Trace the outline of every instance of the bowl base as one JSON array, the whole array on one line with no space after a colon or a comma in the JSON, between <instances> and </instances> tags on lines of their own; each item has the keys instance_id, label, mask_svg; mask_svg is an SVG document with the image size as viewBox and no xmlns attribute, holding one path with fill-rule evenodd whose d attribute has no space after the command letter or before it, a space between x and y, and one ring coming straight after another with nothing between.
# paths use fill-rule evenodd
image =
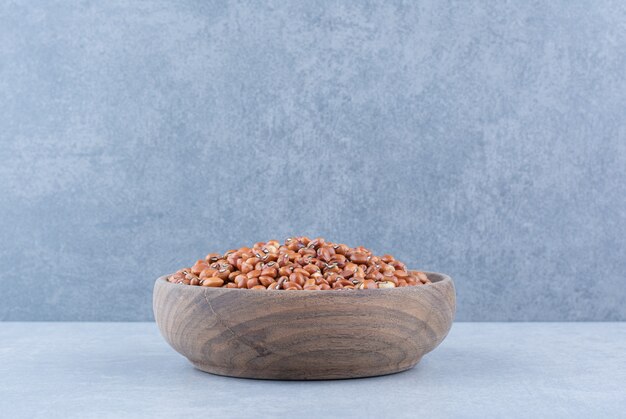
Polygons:
<instances>
[{"instance_id":1,"label":"bowl base","mask_svg":"<svg viewBox=\"0 0 626 419\"><path fill-rule=\"evenodd\" d=\"M390 366L383 368L356 371L318 370L313 371L304 369L295 371L291 370L244 370L233 368L222 367L196 361L190 361L196 369L211 374L230 377L272 380L297 380L301 381L324 380L332 380L373 377L393 374L409 370L420 362L421 358L415 361L405 365L400 365Z\"/></svg>"}]
</instances>

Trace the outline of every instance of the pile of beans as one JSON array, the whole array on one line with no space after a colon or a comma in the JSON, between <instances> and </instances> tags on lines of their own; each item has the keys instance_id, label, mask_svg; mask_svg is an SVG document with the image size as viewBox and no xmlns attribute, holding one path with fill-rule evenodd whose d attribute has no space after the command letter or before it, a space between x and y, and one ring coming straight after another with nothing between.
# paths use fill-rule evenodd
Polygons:
<instances>
[{"instance_id":1,"label":"pile of beans","mask_svg":"<svg viewBox=\"0 0 626 419\"><path fill-rule=\"evenodd\" d=\"M236 288L266 290L312 290L392 288L427 284L431 282L423 272L408 270L404 264L390 255L376 256L369 250L363 247L351 248L344 244L335 244L320 238L295 237L288 239L282 244L274 240L256 243L251 247L243 247L237 250L229 250L224 254L212 253L197 262L190 268L181 269L167 278L169 282L196 286Z\"/></svg>"}]
</instances>

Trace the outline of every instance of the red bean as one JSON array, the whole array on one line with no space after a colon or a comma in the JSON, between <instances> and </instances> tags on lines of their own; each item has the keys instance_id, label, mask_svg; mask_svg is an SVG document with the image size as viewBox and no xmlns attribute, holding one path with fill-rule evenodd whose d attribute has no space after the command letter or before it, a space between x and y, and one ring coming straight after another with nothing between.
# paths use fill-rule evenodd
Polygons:
<instances>
[{"instance_id":1,"label":"red bean","mask_svg":"<svg viewBox=\"0 0 626 419\"><path fill-rule=\"evenodd\" d=\"M407 270L406 265L387 253L380 257L372 254L370 250L361 246L351 248L344 244L336 244L319 237L312 240L306 236L289 238L282 244L275 240L256 243L251 247L229 250L224 254L210 253L203 259L197 260L192 267L182 269L167 277L168 282L193 286L281 290L293 290L368 289L418 286L432 283L426 274L420 271Z\"/></svg>"}]
</instances>

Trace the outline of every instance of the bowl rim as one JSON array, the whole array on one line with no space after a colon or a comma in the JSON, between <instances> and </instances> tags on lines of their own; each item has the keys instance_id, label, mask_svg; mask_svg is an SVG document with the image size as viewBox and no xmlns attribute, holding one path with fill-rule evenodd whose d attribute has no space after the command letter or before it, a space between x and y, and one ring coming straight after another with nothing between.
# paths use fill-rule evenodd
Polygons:
<instances>
[{"instance_id":1,"label":"bowl rim","mask_svg":"<svg viewBox=\"0 0 626 419\"><path fill-rule=\"evenodd\" d=\"M339 289L323 290L297 290L301 292L288 292L282 293L286 290L266 290L268 295L277 295L275 291L282 295L287 295L291 296L300 295L326 295L355 295L365 293L391 293L415 291L420 289L440 286L448 283L455 284L449 275L440 272L424 271L420 271L427 275L432 281L431 276L438 276L437 280L430 283L413 286L378 289L362 289L354 292ZM207 287L199 286L195 286L168 282L166 278L174 273L172 273L157 277L156 282L170 287L179 287L181 290L186 289L192 290L197 288L197 292L248 292L254 291L244 288ZM267 295L261 292L256 292L251 295ZM255 291L262 291L264 290L253 290ZM181 288L180 285L186 286Z\"/></svg>"}]
</instances>

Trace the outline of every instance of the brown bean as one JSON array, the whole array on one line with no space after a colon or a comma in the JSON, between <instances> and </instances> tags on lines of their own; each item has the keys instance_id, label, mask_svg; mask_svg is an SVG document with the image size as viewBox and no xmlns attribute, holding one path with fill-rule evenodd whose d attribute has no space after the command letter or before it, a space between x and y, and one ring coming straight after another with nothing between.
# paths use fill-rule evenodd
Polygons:
<instances>
[{"instance_id":1,"label":"brown bean","mask_svg":"<svg viewBox=\"0 0 626 419\"><path fill-rule=\"evenodd\" d=\"M227 280L231 272L227 269L226 269L219 271L213 276L221 278L223 280Z\"/></svg>"},{"instance_id":2,"label":"brown bean","mask_svg":"<svg viewBox=\"0 0 626 419\"><path fill-rule=\"evenodd\" d=\"M254 270L254 265L248 262L249 261L244 261L246 262L243 262L240 269L242 273L246 274Z\"/></svg>"},{"instance_id":3,"label":"brown bean","mask_svg":"<svg viewBox=\"0 0 626 419\"><path fill-rule=\"evenodd\" d=\"M206 262L211 263L215 262L222 257L221 256L221 255L217 253L208 253L205 258Z\"/></svg>"},{"instance_id":4,"label":"brown bean","mask_svg":"<svg viewBox=\"0 0 626 419\"><path fill-rule=\"evenodd\" d=\"M302 286L303 284L304 286L305 278L301 273L297 273L295 272L289 275L289 281L296 283Z\"/></svg>"},{"instance_id":5,"label":"brown bean","mask_svg":"<svg viewBox=\"0 0 626 419\"><path fill-rule=\"evenodd\" d=\"M203 280L201 285L205 287L221 287L224 283L223 279L222 279L218 277L211 277Z\"/></svg>"},{"instance_id":6,"label":"brown bean","mask_svg":"<svg viewBox=\"0 0 626 419\"><path fill-rule=\"evenodd\" d=\"M386 263L392 263L395 259L394 257L388 254L386 254L381 257L381 260Z\"/></svg>"},{"instance_id":7,"label":"brown bean","mask_svg":"<svg viewBox=\"0 0 626 419\"><path fill-rule=\"evenodd\" d=\"M334 246L336 254L345 255L350 251L350 249L347 245L343 244L338 244L340 245Z\"/></svg>"},{"instance_id":8,"label":"brown bean","mask_svg":"<svg viewBox=\"0 0 626 419\"><path fill-rule=\"evenodd\" d=\"M251 278L246 281L246 286L249 290L250 289L255 286L260 284L258 278Z\"/></svg>"},{"instance_id":9,"label":"brown bean","mask_svg":"<svg viewBox=\"0 0 626 419\"><path fill-rule=\"evenodd\" d=\"M237 286L237 288L247 288L247 282L248 280L246 276L244 275L238 275L236 279L235 277L235 283Z\"/></svg>"},{"instance_id":10,"label":"brown bean","mask_svg":"<svg viewBox=\"0 0 626 419\"><path fill-rule=\"evenodd\" d=\"M378 286L376 282L372 280L365 280L364 283L364 289L373 289L378 288Z\"/></svg>"},{"instance_id":11,"label":"brown bean","mask_svg":"<svg viewBox=\"0 0 626 419\"><path fill-rule=\"evenodd\" d=\"M169 282L173 282L175 283L184 279L185 279L185 274L181 273L177 273L175 274L170 276L168 279Z\"/></svg>"},{"instance_id":12,"label":"brown bean","mask_svg":"<svg viewBox=\"0 0 626 419\"><path fill-rule=\"evenodd\" d=\"M253 278L257 278L260 276L262 271L260 270L256 270L251 271L246 274L249 279Z\"/></svg>"},{"instance_id":13,"label":"brown bean","mask_svg":"<svg viewBox=\"0 0 626 419\"><path fill-rule=\"evenodd\" d=\"M311 275L317 273L318 273L322 270L319 267L313 264L307 264L303 269L309 273Z\"/></svg>"},{"instance_id":14,"label":"brown bean","mask_svg":"<svg viewBox=\"0 0 626 419\"><path fill-rule=\"evenodd\" d=\"M395 285L397 286L399 283L399 278L395 276L384 276L379 280L377 281L382 282L391 282Z\"/></svg>"},{"instance_id":15,"label":"brown bean","mask_svg":"<svg viewBox=\"0 0 626 419\"><path fill-rule=\"evenodd\" d=\"M207 267L207 268L201 271L198 277L202 279L214 276L217 272L217 270L210 268Z\"/></svg>"},{"instance_id":16,"label":"brown bean","mask_svg":"<svg viewBox=\"0 0 626 419\"><path fill-rule=\"evenodd\" d=\"M399 261L395 260L392 264L396 270L401 270L405 271L406 269L406 265L403 263Z\"/></svg>"},{"instance_id":17,"label":"brown bean","mask_svg":"<svg viewBox=\"0 0 626 419\"><path fill-rule=\"evenodd\" d=\"M320 259L326 262L328 262L331 260L334 253L334 249L331 254L331 252L332 248L327 247L323 247L319 249L318 250L317 254Z\"/></svg>"},{"instance_id":18,"label":"brown bean","mask_svg":"<svg viewBox=\"0 0 626 419\"><path fill-rule=\"evenodd\" d=\"M350 257L351 261L358 264L362 264L366 263L369 257L368 253L362 252L355 252L350 255Z\"/></svg>"},{"instance_id":19,"label":"brown bean","mask_svg":"<svg viewBox=\"0 0 626 419\"><path fill-rule=\"evenodd\" d=\"M285 253L278 256L277 261L278 266L281 267L282 267L288 264L289 262L289 255Z\"/></svg>"},{"instance_id":20,"label":"brown bean","mask_svg":"<svg viewBox=\"0 0 626 419\"><path fill-rule=\"evenodd\" d=\"M209 266L205 260L199 260L190 268L191 273L197 276L205 269L209 267Z\"/></svg>"},{"instance_id":21,"label":"brown bean","mask_svg":"<svg viewBox=\"0 0 626 419\"><path fill-rule=\"evenodd\" d=\"M385 275L393 275L395 271L395 268L391 265L386 265L382 267L381 272Z\"/></svg>"},{"instance_id":22,"label":"brown bean","mask_svg":"<svg viewBox=\"0 0 626 419\"><path fill-rule=\"evenodd\" d=\"M345 267L344 265L344 270L352 271L353 273L357 271L358 265L352 262L348 262L350 263L346 263Z\"/></svg>"},{"instance_id":23,"label":"brown bean","mask_svg":"<svg viewBox=\"0 0 626 419\"><path fill-rule=\"evenodd\" d=\"M299 284L295 282L289 281L287 281L283 283L283 288L286 289L293 287L300 290L302 289L302 286Z\"/></svg>"},{"instance_id":24,"label":"brown bean","mask_svg":"<svg viewBox=\"0 0 626 419\"><path fill-rule=\"evenodd\" d=\"M342 276L337 274L338 273L331 272L330 274L326 275L325 279L330 285L339 279L346 279Z\"/></svg>"},{"instance_id":25,"label":"brown bean","mask_svg":"<svg viewBox=\"0 0 626 419\"><path fill-rule=\"evenodd\" d=\"M270 285L270 284L274 282L274 278L270 276L262 275L258 278L258 279L261 284L266 287Z\"/></svg>"},{"instance_id":26,"label":"brown bean","mask_svg":"<svg viewBox=\"0 0 626 419\"><path fill-rule=\"evenodd\" d=\"M342 279L337 281L334 283L339 283L341 285L345 287L346 286L352 285L354 284L350 281L346 279Z\"/></svg>"}]
</instances>

